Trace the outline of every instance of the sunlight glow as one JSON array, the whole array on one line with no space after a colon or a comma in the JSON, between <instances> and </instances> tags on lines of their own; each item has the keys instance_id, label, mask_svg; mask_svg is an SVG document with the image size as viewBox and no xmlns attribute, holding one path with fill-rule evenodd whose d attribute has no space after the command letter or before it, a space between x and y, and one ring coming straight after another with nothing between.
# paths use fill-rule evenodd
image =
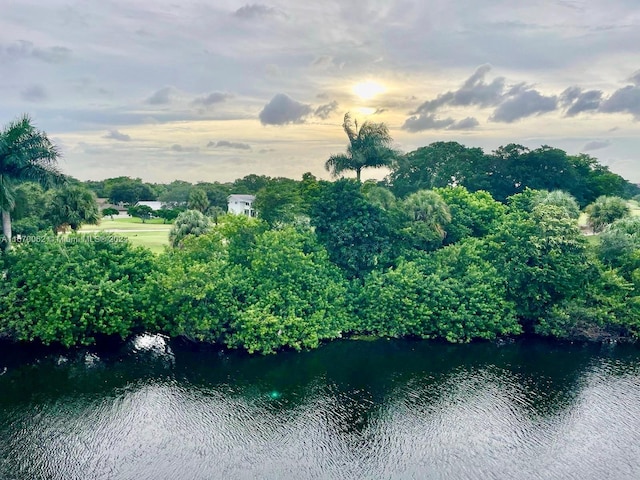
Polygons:
<instances>
[{"instance_id":1,"label":"sunlight glow","mask_svg":"<svg viewBox=\"0 0 640 480\"><path fill-rule=\"evenodd\" d=\"M368 81L364 82L361 82L353 86L353 92L359 97L366 100L370 99L382 93L386 90L383 85L374 81Z\"/></svg>"}]
</instances>

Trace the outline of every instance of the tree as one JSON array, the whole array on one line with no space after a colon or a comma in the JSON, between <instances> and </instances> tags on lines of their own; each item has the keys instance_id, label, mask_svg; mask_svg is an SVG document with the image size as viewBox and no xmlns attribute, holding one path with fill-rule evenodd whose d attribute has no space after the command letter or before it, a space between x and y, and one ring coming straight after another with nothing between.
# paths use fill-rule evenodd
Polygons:
<instances>
[{"instance_id":1,"label":"tree","mask_svg":"<svg viewBox=\"0 0 640 480\"><path fill-rule=\"evenodd\" d=\"M442 198L447 205L451 215L451 221L444 227L446 231L445 244L455 243L466 237L482 237L493 231L503 217L506 211L505 206L492 198L488 192L480 190L472 193L462 186L434 189Z\"/></svg>"},{"instance_id":2,"label":"tree","mask_svg":"<svg viewBox=\"0 0 640 480\"><path fill-rule=\"evenodd\" d=\"M86 188L81 186L68 186L56 191L48 206L45 214L45 218L50 221L56 233L60 227L67 225L75 232L84 224L97 224L100 219L100 213L96 198L94 193Z\"/></svg>"},{"instance_id":3,"label":"tree","mask_svg":"<svg viewBox=\"0 0 640 480\"><path fill-rule=\"evenodd\" d=\"M405 241L412 247L421 250L432 250L441 245L446 235L445 227L451 222L451 214L447 205L439 194L431 190L421 190L408 196L402 203L401 207L405 213L408 223L402 230Z\"/></svg>"},{"instance_id":4,"label":"tree","mask_svg":"<svg viewBox=\"0 0 640 480\"><path fill-rule=\"evenodd\" d=\"M473 191L484 187L476 177L482 177L485 170L485 155L481 148L469 148L457 142L436 142L398 157L392 163L391 172L387 178L392 190L397 196L402 197L419 190L458 185L464 185Z\"/></svg>"},{"instance_id":5,"label":"tree","mask_svg":"<svg viewBox=\"0 0 640 480\"><path fill-rule=\"evenodd\" d=\"M393 193L387 188L379 186L374 183L370 183L367 180L362 187L362 192L368 201L379 208L386 211L390 211L396 208L396 199Z\"/></svg>"},{"instance_id":6,"label":"tree","mask_svg":"<svg viewBox=\"0 0 640 480\"><path fill-rule=\"evenodd\" d=\"M119 212L117 209L110 207L109 207L102 210L102 215L105 216L109 216L113 221L113 216L119 214Z\"/></svg>"},{"instance_id":7,"label":"tree","mask_svg":"<svg viewBox=\"0 0 640 480\"><path fill-rule=\"evenodd\" d=\"M141 305L140 290L150 272L154 269L153 254L147 249L140 247L135 248L125 239L102 233L97 235L86 236L73 234L64 241L57 240L52 236L44 241L26 242L6 255L7 273L2 282L3 293L0 297L0 337L4 332L17 341L41 341L46 344L58 342L68 347L73 345L93 343L97 335L118 335L123 339L141 330L140 325Z\"/></svg>"},{"instance_id":8,"label":"tree","mask_svg":"<svg viewBox=\"0 0 640 480\"><path fill-rule=\"evenodd\" d=\"M14 195L15 201L15 207L12 213L12 231L14 236L34 235L38 232L49 228L50 224L45 218L45 214L51 192L45 191L39 184L32 182L25 182L16 186Z\"/></svg>"},{"instance_id":9,"label":"tree","mask_svg":"<svg viewBox=\"0 0 640 480\"><path fill-rule=\"evenodd\" d=\"M181 212L182 210L174 208L175 209L163 207L159 210L154 211L154 214L158 217L163 219L163 223L171 222L175 220Z\"/></svg>"},{"instance_id":10,"label":"tree","mask_svg":"<svg viewBox=\"0 0 640 480\"><path fill-rule=\"evenodd\" d=\"M57 162L59 155L57 148L51 142L45 133L36 129L28 115L24 115L19 119L8 124L0 133L0 209L2 213L2 222L5 251L10 248L12 232L11 227L11 213L15 206L15 190L16 184L26 181L34 181L44 186L48 186L65 182L65 177L58 171Z\"/></svg>"},{"instance_id":11,"label":"tree","mask_svg":"<svg viewBox=\"0 0 640 480\"><path fill-rule=\"evenodd\" d=\"M296 215L301 213L303 206L298 183L294 180L286 178L271 179L268 184L257 192L254 207L258 213L259 217L271 225L293 222Z\"/></svg>"},{"instance_id":12,"label":"tree","mask_svg":"<svg viewBox=\"0 0 640 480\"><path fill-rule=\"evenodd\" d=\"M262 175L250 174L242 178L235 180L232 186L232 191L229 193L236 194L250 194L255 195L259 190L267 185L270 179L270 177Z\"/></svg>"},{"instance_id":13,"label":"tree","mask_svg":"<svg viewBox=\"0 0 640 480\"><path fill-rule=\"evenodd\" d=\"M285 346L297 350L317 347L320 341L339 337L347 324L345 301L348 294L345 281L338 268L329 261L326 250L317 244L316 236L309 232L301 232L288 226L278 230L270 230L259 235L249 252L250 266L245 272L249 287L245 294L246 298L241 304L242 308L231 327L226 342L228 346L244 348L250 352L270 353Z\"/></svg>"},{"instance_id":14,"label":"tree","mask_svg":"<svg viewBox=\"0 0 640 480\"><path fill-rule=\"evenodd\" d=\"M376 268L388 266L391 254L391 240L388 215L384 211L368 202L360 190L359 184L351 180L343 179L325 186L312 209L311 220L319 240L327 249L330 259L344 270L348 276L362 278L364 274Z\"/></svg>"},{"instance_id":15,"label":"tree","mask_svg":"<svg viewBox=\"0 0 640 480\"><path fill-rule=\"evenodd\" d=\"M640 281L640 248L640 217L626 217L615 221L604 229L600 236L600 242L597 250L600 258L606 265L617 268L620 273L628 280L634 280L634 272Z\"/></svg>"},{"instance_id":16,"label":"tree","mask_svg":"<svg viewBox=\"0 0 640 480\"><path fill-rule=\"evenodd\" d=\"M376 168L390 165L392 160L397 156L397 152L391 148L393 141L389 133L388 128L384 123L374 123L366 121L358 128L358 120L352 121L349 112L344 116L343 128L348 137L349 141L346 154L331 155L324 167L336 177L345 171L356 171L356 181L360 182L362 168Z\"/></svg>"},{"instance_id":17,"label":"tree","mask_svg":"<svg viewBox=\"0 0 640 480\"><path fill-rule=\"evenodd\" d=\"M180 180L176 180L167 185L163 185L163 191L158 195L158 200L166 204L171 204L175 206L180 205L185 205L188 200L190 191L194 186L189 182Z\"/></svg>"},{"instance_id":18,"label":"tree","mask_svg":"<svg viewBox=\"0 0 640 480\"><path fill-rule=\"evenodd\" d=\"M221 210L226 212L228 203L227 199L231 192L231 184L223 184L216 182L212 183L206 182L198 182L196 187L205 191L209 202L209 208L216 207Z\"/></svg>"},{"instance_id":19,"label":"tree","mask_svg":"<svg viewBox=\"0 0 640 480\"><path fill-rule=\"evenodd\" d=\"M422 256L418 261L401 261L397 267L386 271L375 271L366 277L360 296L357 330L364 333L397 337L404 336L416 336L424 338L444 338L451 342L468 342L474 338L494 339L498 336L518 334L521 329L515 317L513 303L506 300L505 284L497 269L482 257L482 246L478 240L471 239Z\"/></svg>"},{"instance_id":20,"label":"tree","mask_svg":"<svg viewBox=\"0 0 640 480\"><path fill-rule=\"evenodd\" d=\"M206 211L209 206L209 201L206 193L203 189L199 188L192 188L189 193L188 202L188 209L192 210L196 210L202 213L206 212Z\"/></svg>"},{"instance_id":21,"label":"tree","mask_svg":"<svg viewBox=\"0 0 640 480\"><path fill-rule=\"evenodd\" d=\"M192 235L197 236L207 232L210 227L210 220L200 212L196 210L188 210L179 214L169 234L169 241L172 247L177 247L184 238L188 235Z\"/></svg>"},{"instance_id":22,"label":"tree","mask_svg":"<svg viewBox=\"0 0 640 480\"><path fill-rule=\"evenodd\" d=\"M119 177L105 181L105 192L108 196L110 202L114 204L118 204L122 203L130 205L134 205L140 201L151 201L156 199L156 194L149 184L143 183L141 179L132 179L128 177Z\"/></svg>"},{"instance_id":23,"label":"tree","mask_svg":"<svg viewBox=\"0 0 640 480\"><path fill-rule=\"evenodd\" d=\"M562 190L555 190L550 192L549 192L543 197L538 200L538 204L547 205L555 205L564 209L569 217L576 220L580 217L580 208L578 202L574 196Z\"/></svg>"},{"instance_id":24,"label":"tree","mask_svg":"<svg viewBox=\"0 0 640 480\"><path fill-rule=\"evenodd\" d=\"M626 201L619 197L601 196L596 199L593 203L587 206L585 210L588 216L588 222L595 233L600 232L608 225L619 219L629 215L630 210L626 203Z\"/></svg>"},{"instance_id":25,"label":"tree","mask_svg":"<svg viewBox=\"0 0 640 480\"><path fill-rule=\"evenodd\" d=\"M588 262L586 240L580 231L576 221L569 217L563 208L553 205L539 205L530 212L516 210L506 215L493 233L484 238L486 259L491 262L504 277L507 287L507 299L515 303L517 315L523 320L524 325L530 328L534 326L539 319L545 317L556 303L572 296L583 289Z\"/></svg>"},{"instance_id":26,"label":"tree","mask_svg":"<svg viewBox=\"0 0 640 480\"><path fill-rule=\"evenodd\" d=\"M136 206L132 206L127 209L127 212L130 216L140 218L143 224L146 220L151 218L154 211L150 206L146 205L138 205Z\"/></svg>"}]
</instances>

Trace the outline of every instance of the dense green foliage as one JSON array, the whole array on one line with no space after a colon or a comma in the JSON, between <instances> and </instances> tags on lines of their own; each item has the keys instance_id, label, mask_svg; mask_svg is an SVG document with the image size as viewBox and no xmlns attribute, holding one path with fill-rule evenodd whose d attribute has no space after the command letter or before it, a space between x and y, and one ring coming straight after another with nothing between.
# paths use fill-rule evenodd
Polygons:
<instances>
[{"instance_id":1,"label":"dense green foliage","mask_svg":"<svg viewBox=\"0 0 640 480\"><path fill-rule=\"evenodd\" d=\"M57 162L59 155L57 148L51 142L45 133L36 129L28 115L24 115L17 120L12 122L0 131L0 211L2 218L2 227L3 235L0 240L5 250L9 250L12 239L11 213L16 205L16 187L20 182L31 181L47 186L64 183L65 177L58 171Z\"/></svg>"},{"instance_id":2,"label":"dense green foliage","mask_svg":"<svg viewBox=\"0 0 640 480\"><path fill-rule=\"evenodd\" d=\"M141 181L141 179L132 179L128 177L117 177L117 178L106 180L104 183L103 190L99 193L108 198L111 203L116 204L121 204L134 205L140 201L146 201L155 200L157 196L153 188L148 184Z\"/></svg>"},{"instance_id":3,"label":"dense green foliage","mask_svg":"<svg viewBox=\"0 0 640 480\"><path fill-rule=\"evenodd\" d=\"M599 197L585 209L588 216L589 224L594 232L601 232L606 226L611 224L615 221L629 215L630 210L623 198L608 196Z\"/></svg>"},{"instance_id":4,"label":"dense green foliage","mask_svg":"<svg viewBox=\"0 0 640 480\"><path fill-rule=\"evenodd\" d=\"M84 224L94 225L98 223L101 217L95 194L89 190L82 186L66 186L56 191L49 202L44 216L50 223L55 231L62 229L64 230L67 225L75 232Z\"/></svg>"},{"instance_id":5,"label":"dense green foliage","mask_svg":"<svg viewBox=\"0 0 640 480\"><path fill-rule=\"evenodd\" d=\"M367 277L361 296L361 318L358 325L363 332L397 337L410 335L425 338L444 338L451 342L467 342L475 338L491 339L501 336L518 334L522 330L516 319L512 302L506 301L506 289L495 267L480 256L477 243L468 243L447 247L418 261L401 263L397 268L382 272L377 270Z\"/></svg>"},{"instance_id":6,"label":"dense green foliage","mask_svg":"<svg viewBox=\"0 0 640 480\"><path fill-rule=\"evenodd\" d=\"M456 142L437 142L409 153L393 161L387 183L398 197L403 197L418 190L460 185L472 191L484 190L503 203L509 197L522 192L527 188L541 190L562 190L574 196L582 207L590 203L601 195L613 195L628 198L639 193L639 188L609 170L594 158L583 154L572 157L562 150L546 146L531 150L521 145L511 144L500 147L489 155L478 148L468 148Z\"/></svg>"},{"instance_id":7,"label":"dense green foliage","mask_svg":"<svg viewBox=\"0 0 640 480\"><path fill-rule=\"evenodd\" d=\"M169 236L172 247L156 257L115 237L51 236L51 227L69 223L74 229L98 215L94 197L77 183L58 191L47 191L35 183L20 182L10 185L16 231L29 237L0 258L0 336L21 340L70 345L90 343L104 335L126 336L146 330L258 353L314 348L324 341L355 334L442 339L453 343L512 336L525 332L562 338L597 340L637 339L640 335L640 219L627 217L626 199L638 190L587 155L572 156L547 146L532 150L511 143L490 154L452 142L439 142L394 159L386 182L341 180L325 183L307 172L300 181L251 174L230 184L177 182L153 185L125 177L85 183L86 187L125 204L158 197L171 206L153 213L149 207L130 207L129 212L144 219L154 215L175 223ZM347 154L328 165L334 173L382 165L391 158L388 133L378 124L353 124L345 118L345 129L350 141ZM230 193L254 194L259 218L223 214ZM589 243L577 227L580 207L588 204L589 221L600 235Z\"/></svg>"},{"instance_id":8,"label":"dense green foliage","mask_svg":"<svg viewBox=\"0 0 640 480\"><path fill-rule=\"evenodd\" d=\"M284 347L298 349L316 347L321 340L339 337L348 323L344 303L346 284L338 268L329 262L326 251L318 244L311 232L301 232L289 227L279 230L262 230L258 221L247 219L243 230L238 223L214 230L204 236L187 238L180 249L167 252L159 259L158 270L144 287L149 306L146 312L146 326L151 329L158 329L172 335L181 335L194 339L222 343L232 348L243 348L250 352L270 353ZM233 262L228 250L237 239L225 237L232 232L240 233L244 237L251 224L255 227L253 243L244 244L243 259L237 252L234 256L239 262Z\"/></svg>"},{"instance_id":9,"label":"dense green foliage","mask_svg":"<svg viewBox=\"0 0 640 480\"><path fill-rule=\"evenodd\" d=\"M141 307L139 289L154 266L151 253L145 249L132 247L127 243L106 235L88 236L74 235L62 238L49 235L16 247L5 259L5 274L0 282L0 332L17 340L40 341L47 343L58 342L66 346L92 343L97 335L119 335L125 339L140 325L139 318Z\"/></svg>"},{"instance_id":10,"label":"dense green foliage","mask_svg":"<svg viewBox=\"0 0 640 480\"><path fill-rule=\"evenodd\" d=\"M326 248L332 261L343 269L349 277L362 277L368 272L376 268L387 266L390 260L392 246L387 215L384 211L368 202L360 190L360 185L354 181L343 179L324 187L312 209L311 220L319 240Z\"/></svg>"},{"instance_id":11,"label":"dense green foliage","mask_svg":"<svg viewBox=\"0 0 640 480\"><path fill-rule=\"evenodd\" d=\"M626 279L634 282L636 288L640 288L640 217L628 217L617 220L608 226L600 236L599 240L598 253L601 260L608 266L618 269L619 273Z\"/></svg>"},{"instance_id":12,"label":"dense green foliage","mask_svg":"<svg viewBox=\"0 0 640 480\"><path fill-rule=\"evenodd\" d=\"M187 210L178 215L169 234L169 241L172 247L177 247L183 239L189 235L197 236L206 232L211 227L211 221L198 210Z\"/></svg>"}]
</instances>

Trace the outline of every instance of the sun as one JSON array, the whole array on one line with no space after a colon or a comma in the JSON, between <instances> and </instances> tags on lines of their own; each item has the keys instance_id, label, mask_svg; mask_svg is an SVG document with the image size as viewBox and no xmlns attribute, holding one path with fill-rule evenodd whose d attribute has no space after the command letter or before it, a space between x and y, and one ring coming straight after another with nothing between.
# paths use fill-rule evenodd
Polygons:
<instances>
[{"instance_id":1,"label":"sun","mask_svg":"<svg viewBox=\"0 0 640 480\"><path fill-rule=\"evenodd\" d=\"M353 86L353 91L356 95L362 99L367 100L371 99L376 96L382 93L386 90L384 86L378 82L372 81L368 81L364 82L361 82Z\"/></svg>"}]
</instances>

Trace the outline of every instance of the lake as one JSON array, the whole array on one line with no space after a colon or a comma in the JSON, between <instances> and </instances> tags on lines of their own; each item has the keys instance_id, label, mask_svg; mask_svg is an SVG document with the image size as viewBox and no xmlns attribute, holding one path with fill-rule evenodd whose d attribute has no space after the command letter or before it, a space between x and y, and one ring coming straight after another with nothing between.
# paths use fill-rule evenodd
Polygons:
<instances>
[{"instance_id":1,"label":"lake","mask_svg":"<svg viewBox=\"0 0 640 480\"><path fill-rule=\"evenodd\" d=\"M403 340L337 341L310 352L251 357L244 354L165 341L162 337L142 336L115 351L87 350L32 353L5 344L0 349L0 479L437 479L640 479L640 347L620 345L575 345L537 340L459 345Z\"/></svg>"}]
</instances>

